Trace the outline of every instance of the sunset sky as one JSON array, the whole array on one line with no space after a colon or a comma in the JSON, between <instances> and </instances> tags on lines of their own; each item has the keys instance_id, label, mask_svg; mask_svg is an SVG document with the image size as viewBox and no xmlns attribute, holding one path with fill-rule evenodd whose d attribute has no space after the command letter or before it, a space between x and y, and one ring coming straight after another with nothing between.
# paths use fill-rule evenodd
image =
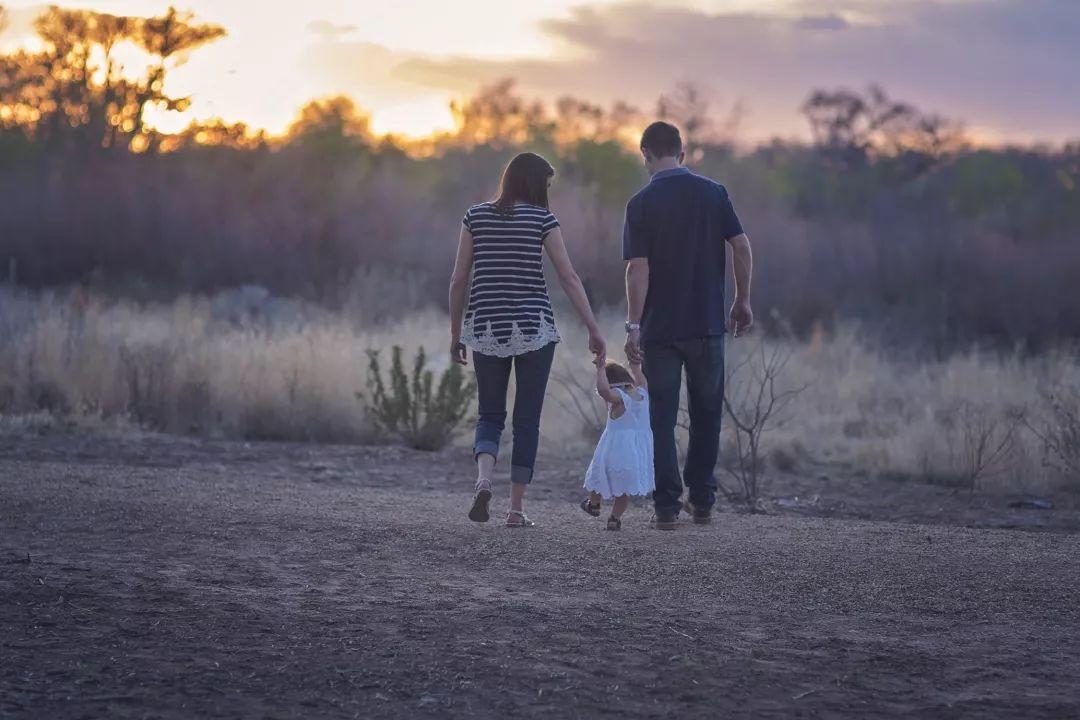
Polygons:
<instances>
[{"instance_id":1,"label":"sunset sky","mask_svg":"<svg viewBox=\"0 0 1080 720\"><path fill-rule=\"evenodd\" d=\"M171 92L194 95L193 117L221 116L280 132L307 98L335 93L347 93L372 115L376 131L420 135L451 125L447 102L503 77L517 77L522 94L550 99L569 94L603 104L622 98L645 110L652 108L658 95L682 81L696 82L721 109L739 100L746 110L739 134L746 140L806 134L798 106L812 88L881 84L893 95L963 122L977 139L1059 141L1080 136L1080 0L664 0L631 2L459 0L253 2L246 0L190 0L175 3L227 28L229 37L199 51L170 79ZM0 1L10 12L0 46L9 48L27 39L30 21L43 4L21 0ZM169 4L147 0L72 0L60 4L126 14L157 14ZM188 118L162 119L164 130L181 126Z\"/></svg>"}]
</instances>

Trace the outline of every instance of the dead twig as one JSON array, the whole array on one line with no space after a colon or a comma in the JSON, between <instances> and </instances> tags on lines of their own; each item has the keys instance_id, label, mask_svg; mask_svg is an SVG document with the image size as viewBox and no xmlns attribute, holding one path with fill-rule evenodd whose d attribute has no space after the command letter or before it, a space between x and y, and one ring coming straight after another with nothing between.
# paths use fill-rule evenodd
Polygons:
<instances>
[{"instance_id":1,"label":"dead twig","mask_svg":"<svg viewBox=\"0 0 1080 720\"><path fill-rule=\"evenodd\" d=\"M1026 428L1042 442L1045 454L1044 463L1062 472L1080 478L1080 390L1062 387L1054 390L1046 390L1041 393L1047 412L1044 418L1038 423L1025 417L1023 421Z\"/></svg>"},{"instance_id":2,"label":"dead twig","mask_svg":"<svg viewBox=\"0 0 1080 720\"><path fill-rule=\"evenodd\" d=\"M762 439L766 432L775 426L779 418L797 396L807 389L808 385L782 390L777 385L792 355L791 350L779 344L766 349L766 341L762 337L757 346L728 371L725 383L724 409L731 422L736 453L735 463L725 469L737 483L737 490L730 490L721 485L721 489L728 497L741 499L752 512L758 511L760 482L763 472Z\"/></svg>"},{"instance_id":3,"label":"dead twig","mask_svg":"<svg viewBox=\"0 0 1080 720\"><path fill-rule=\"evenodd\" d=\"M669 627L669 630L681 636L691 640L695 639L694 637L686 633L680 631L672 627Z\"/></svg>"},{"instance_id":4,"label":"dead twig","mask_svg":"<svg viewBox=\"0 0 1080 720\"><path fill-rule=\"evenodd\" d=\"M1023 412L1016 410L1010 411L1003 417L994 414L991 408L978 406L963 400L955 411L960 433L960 442L956 450L960 456L960 465L969 490L973 492L982 478L1002 472L1006 469L1015 449L1016 434L1023 421Z\"/></svg>"}]
</instances>

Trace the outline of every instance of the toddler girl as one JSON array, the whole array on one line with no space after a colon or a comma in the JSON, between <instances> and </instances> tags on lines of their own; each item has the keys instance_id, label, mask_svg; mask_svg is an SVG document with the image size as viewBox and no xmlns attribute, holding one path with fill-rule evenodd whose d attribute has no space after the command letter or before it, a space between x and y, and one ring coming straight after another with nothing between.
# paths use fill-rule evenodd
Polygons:
<instances>
[{"instance_id":1,"label":"toddler girl","mask_svg":"<svg viewBox=\"0 0 1080 720\"><path fill-rule=\"evenodd\" d=\"M607 524L607 530L621 530L621 516L629 504L629 496L646 496L654 490L653 437L650 426L647 384L640 365L631 364L629 369L613 361L604 362L597 358L597 393L609 404L607 423L586 474L584 488L590 495L582 501L581 508L590 515L599 517L602 499L614 500Z\"/></svg>"}]
</instances>

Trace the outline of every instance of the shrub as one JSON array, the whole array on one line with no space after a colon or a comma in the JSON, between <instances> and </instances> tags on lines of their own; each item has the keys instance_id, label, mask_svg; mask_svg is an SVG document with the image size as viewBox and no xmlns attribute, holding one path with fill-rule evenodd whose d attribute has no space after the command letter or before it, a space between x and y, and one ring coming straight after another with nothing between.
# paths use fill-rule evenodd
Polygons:
<instances>
[{"instance_id":1,"label":"shrub","mask_svg":"<svg viewBox=\"0 0 1080 720\"><path fill-rule=\"evenodd\" d=\"M1023 420L1023 414L1019 409L1009 408L1002 414L989 405L979 406L963 399L954 409L956 426L959 432L959 441L951 448L956 458L958 469L968 489L974 491L982 478L1003 472L1011 465L1016 449L1016 433Z\"/></svg>"},{"instance_id":2,"label":"shrub","mask_svg":"<svg viewBox=\"0 0 1080 720\"><path fill-rule=\"evenodd\" d=\"M728 498L742 501L752 513L762 509L759 496L760 482L764 470L762 439L767 432L778 427L781 417L793 400L808 387L802 386L782 391L777 385L792 355L792 350L778 344L767 350L764 337L754 350L748 351L744 358L728 370L725 384L724 409L732 427L732 435L735 463L725 469L737 483L737 489L731 490L721 485L721 489Z\"/></svg>"},{"instance_id":3,"label":"shrub","mask_svg":"<svg viewBox=\"0 0 1080 720\"><path fill-rule=\"evenodd\" d=\"M465 419L475 392L475 382L466 379L459 365L451 364L442 374L437 387L433 393L434 373L427 368L427 357L422 347L418 350L410 376L405 370L401 347L395 345L392 349L388 383L383 380L378 351L368 351L369 369L367 382L369 411L374 424L384 432L398 437L412 448L431 451L443 448L451 441Z\"/></svg>"},{"instance_id":4,"label":"shrub","mask_svg":"<svg viewBox=\"0 0 1080 720\"><path fill-rule=\"evenodd\" d=\"M1044 391L1041 396L1048 412L1041 422L1026 421L1027 427L1043 443L1045 455L1045 463L1074 479L1080 479L1080 391L1071 388L1063 387L1053 391Z\"/></svg>"}]
</instances>

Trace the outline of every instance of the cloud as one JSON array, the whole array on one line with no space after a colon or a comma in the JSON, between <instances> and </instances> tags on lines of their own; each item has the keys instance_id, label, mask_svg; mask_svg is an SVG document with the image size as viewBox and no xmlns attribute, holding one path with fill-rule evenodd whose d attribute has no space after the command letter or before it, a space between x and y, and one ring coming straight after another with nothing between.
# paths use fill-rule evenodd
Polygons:
<instances>
[{"instance_id":1,"label":"cloud","mask_svg":"<svg viewBox=\"0 0 1080 720\"><path fill-rule=\"evenodd\" d=\"M805 123L798 113L798 107L813 88L862 87L877 81L893 95L991 133L1023 139L1038 137L1058 139L1076 135L1080 122L1080 82L1075 78L1080 59L1080 3L1072 0L911 0L901 3L854 0L804 0L787 13L708 12L682 7L628 3L577 7L565 18L545 20L540 27L556 49L549 57L494 59L463 56L436 58L414 53L397 53L365 43L327 43L312 65L356 87L366 86L373 101L383 93L468 93L501 77L517 78L521 92L550 99L569 94L604 103L622 98L650 110L658 96L682 81L694 82L721 105L741 100L749 111L741 130L753 140L773 134L805 134Z\"/></svg>"},{"instance_id":2,"label":"cloud","mask_svg":"<svg viewBox=\"0 0 1080 720\"><path fill-rule=\"evenodd\" d=\"M413 55L392 50L375 43L359 41L325 40L316 44L307 51L302 61L305 74L314 79L324 93L346 92L355 97L363 104L373 105L388 102L397 102L414 98L420 93L433 90L432 86L419 85L411 79L402 77L398 69L412 60Z\"/></svg>"},{"instance_id":3,"label":"cloud","mask_svg":"<svg viewBox=\"0 0 1080 720\"><path fill-rule=\"evenodd\" d=\"M823 15L809 15L801 17L795 22L795 26L799 28L811 30L827 30L832 31L839 30L843 30L850 27L850 23L842 16L834 13Z\"/></svg>"},{"instance_id":4,"label":"cloud","mask_svg":"<svg viewBox=\"0 0 1080 720\"><path fill-rule=\"evenodd\" d=\"M315 20L307 24L307 30L323 39L334 40L346 35L354 33L357 29L357 25L348 25L336 24L327 20Z\"/></svg>"}]
</instances>

